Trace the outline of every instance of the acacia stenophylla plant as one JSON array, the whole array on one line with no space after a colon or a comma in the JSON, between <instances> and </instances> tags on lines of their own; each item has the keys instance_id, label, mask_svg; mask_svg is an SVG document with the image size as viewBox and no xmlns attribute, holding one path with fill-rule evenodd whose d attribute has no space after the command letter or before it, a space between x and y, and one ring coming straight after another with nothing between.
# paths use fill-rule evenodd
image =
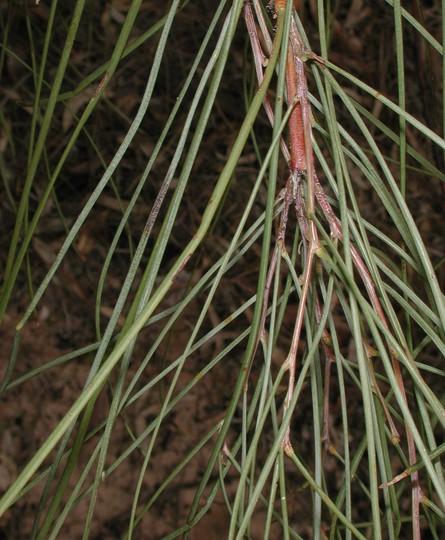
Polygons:
<instances>
[{"instance_id":1,"label":"acacia stenophylla plant","mask_svg":"<svg viewBox=\"0 0 445 540\"><path fill-rule=\"evenodd\" d=\"M190 537L217 505L225 509L227 538L359 538L440 537L444 527L445 483L441 464L445 415L441 385L430 382L444 377L445 302L438 278L442 256L432 253L418 229L414 208L407 201L412 175L436 185L443 181L444 138L407 107L407 34L413 35L443 59L443 47L421 21L395 1L382 2L392 26L396 90L392 99L334 60L330 48L336 2L312 2L312 33L308 33L303 3L280 0L265 5L259 0L209 3L211 18L189 69L125 204L102 261L91 324L97 340L27 371L20 368L21 334L26 331L105 191L111 184L120 203L119 186L112 184L146 119L156 107L154 96L172 35L180 31L177 20L195 2L174 0L157 11L159 17L146 32L133 36L144 2L130 1L109 58L68 92L63 84L72 59L75 39L85 14L85 1L78 0L69 14L65 40L51 85L44 72L58 11L57 0L49 4L42 51L26 68L35 78L26 174L17 204L6 180L4 184L16 216L4 268L0 309L5 317L22 271L26 270L36 231L79 139L90 131L93 118L121 66L147 42L153 43L151 61L139 60L147 74L143 93L119 145L66 234L58 252L18 322L0 392L6 397L15 389L70 362L88 363L88 374L75 400L9 486L0 501L0 514L11 511L35 489L41 493L32 528L32 538L55 538L63 534L65 521L84 501L84 539L93 535L98 500L126 460L134 459L138 474L128 489L133 495L119 534L124 538L151 538L147 524L156 520L157 504L174 491L177 481L198 457L205 456L182 520L163 537ZM227 67L242 34L245 38L243 75L229 84L245 84L245 110L191 235L165 264L166 256L192 187L215 110L220 88L231 72ZM226 370L230 384L224 405L197 434L193 445L166 469L164 480L156 486L149 480L163 450L160 433L203 383L210 393ZM165 175L146 209L145 223L132 249L113 309L103 320L104 291L121 240L167 146L171 151ZM75 97L87 92L83 109L72 113L72 128L61 153L48 167L47 184L36 203L33 191L61 107L69 111ZM255 291L247 297L233 293L229 311L215 318L215 308L235 273L256 252ZM188 333L175 356L160 364L154 364L182 319L188 321ZM158 404L150 421L139 433L126 414L142 402ZM240 165L247 147L254 148L256 171L247 191L239 188ZM231 223L227 201L232 190L244 202L234 224L224 230L218 223ZM213 229L224 239L224 247L213 258L202 256ZM365 217L358 192L365 183L379 218ZM128 433L127 446L112 452L113 431L123 422ZM104 393L108 397L106 418L95 422L95 405ZM183 376L195 357L202 359L193 378ZM172 291L185 274L188 280L179 299ZM2 60L14 54L5 31ZM93 138L88 138L92 149L101 155ZM179 115L187 98L187 114Z\"/></svg>"}]
</instances>

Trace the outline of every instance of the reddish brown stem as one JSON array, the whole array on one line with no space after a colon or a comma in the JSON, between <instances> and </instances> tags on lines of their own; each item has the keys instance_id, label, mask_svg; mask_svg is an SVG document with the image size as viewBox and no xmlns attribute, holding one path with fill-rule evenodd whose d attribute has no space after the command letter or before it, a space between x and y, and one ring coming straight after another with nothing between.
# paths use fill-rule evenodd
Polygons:
<instances>
[{"instance_id":1,"label":"reddish brown stem","mask_svg":"<svg viewBox=\"0 0 445 540\"><path fill-rule=\"evenodd\" d=\"M280 249L285 249L285 236L288 218L289 208L292 201L292 191L288 187L292 179L289 179L288 184L284 192L284 203L282 213L281 211L280 224L277 236L277 242L273 252L266 279L263 299L262 314L257 341L248 366L247 375L245 385L245 390L247 389L248 381L251 368L260 340L262 339L265 333L265 325L267 312L267 308L269 301L269 296L273 278L275 274Z\"/></svg>"},{"instance_id":2,"label":"reddish brown stem","mask_svg":"<svg viewBox=\"0 0 445 540\"><path fill-rule=\"evenodd\" d=\"M250 3L246 2L244 9L244 15L251 45L253 50L255 67L258 83L261 84L264 76L264 67L267 62L267 58L262 49L258 35L252 10ZM274 114L271 105L267 96L264 98L264 107L269 120L272 126L274 123ZM286 143L282 137L280 141L282 152L288 162L289 160L289 152ZM261 9L258 10L258 1L256 0L255 5L256 13L260 12L261 14L260 26L263 28L263 24L266 28L264 18L263 20ZM267 53L270 54L271 50L271 46L269 46L270 39L266 41Z\"/></svg>"},{"instance_id":3,"label":"reddish brown stem","mask_svg":"<svg viewBox=\"0 0 445 540\"><path fill-rule=\"evenodd\" d=\"M289 121L290 143L290 152L282 143L282 149L291 169L291 180L286 187L286 201L293 200L296 208L299 225L303 234L305 249L305 267L302 290L291 347L286 363L289 370L289 384L285 404L286 409L290 404L295 380L296 358L305 310L307 297L312 277L313 262L318 249L318 235L314 222L307 219L307 214L315 212L315 197L329 225L333 237L343 240L343 233L341 225L326 197L316 175L311 140L311 120L307 86L302 57L304 52L301 37L294 21L291 21L291 30L289 48L286 60L286 82L288 106L293 108ZM388 329L389 327L369 270L356 248L351 245L351 254L353 262L364 284L371 302L379 318ZM264 56L260 46L253 17L245 16L254 51L258 80L262 80ZM413 493L414 536L418 537L418 514L420 501L422 494L419 486L417 473L412 473ZM390 345L390 349L397 381L406 402L406 396L403 379L395 351ZM410 430L406 427L409 451L410 463L416 463L416 453L414 441ZM380 390L375 387L387 415L394 441L398 439L398 433L389 415ZM274 253L267 281L269 289L275 271L278 253L277 245ZM300 182L303 177L307 180L307 198L305 202L299 191ZM275 11L284 11L288 0L275 0ZM271 105L266 101L265 107L271 123L274 119ZM286 449L291 448L288 428L283 444ZM246 4L246 13L251 13L250 7ZM265 317L267 302L266 298L263 317ZM254 0L257 9L258 0ZM263 34L267 35L262 25ZM284 239L283 229L280 230ZM293 190L291 196L288 190ZM287 206L285 220L287 221Z\"/></svg>"},{"instance_id":4,"label":"reddish brown stem","mask_svg":"<svg viewBox=\"0 0 445 540\"><path fill-rule=\"evenodd\" d=\"M288 121L290 140L290 165L291 171L302 171L306 169L306 149L304 133L303 115L301 102L297 100ZM295 65L292 49L290 46L287 53L286 74L286 80L288 105L291 106L297 95L297 79Z\"/></svg>"}]
</instances>

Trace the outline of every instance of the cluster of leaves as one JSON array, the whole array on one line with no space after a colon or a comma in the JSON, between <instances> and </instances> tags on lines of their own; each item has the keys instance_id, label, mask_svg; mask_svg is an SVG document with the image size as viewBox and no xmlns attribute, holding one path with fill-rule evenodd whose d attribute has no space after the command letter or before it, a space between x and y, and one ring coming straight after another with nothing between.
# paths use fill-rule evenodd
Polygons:
<instances>
[{"instance_id":1,"label":"cluster of leaves","mask_svg":"<svg viewBox=\"0 0 445 540\"><path fill-rule=\"evenodd\" d=\"M172 38L194 2L173 0L144 33L135 31L144 13L144 2L135 0L109 7L122 25L106 60L71 90L64 89L73 69L74 45L88 11L85 0L78 0L66 14L54 0L44 13L46 28L39 54L31 54L29 64L9 47L14 10L3 20L1 70L8 59L19 63L33 82L25 180L16 192L2 160L3 185L14 225L3 270L0 315L6 317L25 268L32 283L32 251L49 203L59 210L65 235L45 275L17 323L11 353L0 390L5 399L27 384L72 363L87 366L85 381L75 400L0 499L0 515L20 504L32 491L41 490L32 529L33 538L57 538L69 517L84 501L84 539L93 534L98 500L124 462L132 457L139 466L121 533L128 539L151 518L149 510L175 489L178 480L199 456L206 456L182 522L168 531L167 538L190 534L223 501L229 538L268 537L393 538L421 535L424 529L438 539L444 527L445 483L441 461L445 420L441 379L445 373L441 360L445 351L445 303L438 279L444 253L430 251L418 228L415 205L408 205L411 178L428 178L431 184L445 181L439 165L445 151L444 139L408 110L405 74L407 29L443 59L443 47L421 22L394 0L385 3L394 29L394 64L397 69L397 97L392 100L331 58L330 40L340 17L337 7L321 1L312 3L319 37L319 54L314 54L293 2L276 1L272 14L258 1L216 2L187 74L149 149L137 140L158 107L156 90ZM119 212L95 287L94 314L88 323L96 332L92 342L27 371L20 364L20 341L74 248L78 249L87 224L113 192ZM189 192L206 191L193 185L212 124L238 30L244 35L251 51L243 70L246 109L217 178L186 241L178 230ZM104 102L112 102L111 88L118 72L150 43L150 71L132 119L120 112L129 125L107 165L100 151L92 120ZM149 481L163 448L160 439L170 420L201 387L211 394L213 386L222 394L220 417L197 431L195 443L174 461L157 487ZM71 222L67 224L57 191L80 141L88 140L90 152L105 168ZM130 151L147 160L130 193L118 182ZM253 148L258 167L247 193L239 181L246 144ZM66 24L66 37L50 84L46 73L59 20ZM123 274L112 310L106 311L104 295L117 259ZM139 430L130 414L144 402L157 403L152 419ZM149 215L137 235L130 225L149 186ZM224 232L232 190L242 199L235 224ZM62 126L64 145L53 157L48 151L57 124ZM113 436L121 424L129 434L125 445L113 453ZM253 293L242 265L256 255ZM25 16L31 46L37 31L36 11ZM364 185L375 209L365 217L359 187ZM104 394L109 401L105 418L96 422L95 408ZM126 234L129 260L125 268L118 254ZM225 242L223 250L212 249L212 230ZM269 136L258 120L264 109L271 126ZM166 151L170 154L162 182L156 183ZM250 294L227 291L235 283ZM167 363L156 362L171 345ZM181 294L173 290L186 275ZM228 364L231 372L217 385ZM171 347L173 336L181 347ZM261 212L256 206L263 193Z\"/></svg>"}]
</instances>

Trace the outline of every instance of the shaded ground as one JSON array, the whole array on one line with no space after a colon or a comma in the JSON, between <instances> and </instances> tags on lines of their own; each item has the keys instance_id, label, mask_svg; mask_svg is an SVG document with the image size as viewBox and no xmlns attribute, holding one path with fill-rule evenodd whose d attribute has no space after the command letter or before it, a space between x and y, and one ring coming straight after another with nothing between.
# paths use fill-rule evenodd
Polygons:
<instances>
[{"instance_id":1,"label":"shaded ground","mask_svg":"<svg viewBox=\"0 0 445 540\"><path fill-rule=\"evenodd\" d=\"M112 188L99 199L98 209L83 228L74 250L67 256L54 281L22 334L13 380L48 361L97 341L94 325L95 293L104 258L121 214ZM0 492L4 491L67 411L84 385L93 357L94 350L73 361L66 362L8 391L2 400L0 420ZM142 483L140 501L146 502L188 451L213 427L227 406L237 375L239 355L236 349L230 360L218 366L190 392L162 426L148 471ZM165 265L166 269L198 225L216 177L222 167L243 114L242 74L245 31L241 23L225 81L217 100L216 113L196 167L195 181L188 187L186 209L181 213ZM123 201L127 202L177 94L176 78L184 79L216 3L193 2L179 15L153 101L155 105L113 181ZM393 38L389 10L370 2L354 1L335 12L330 58L391 97L397 94L393 53L387 46ZM9 44L15 55L7 55L1 85L4 122L1 141L2 171L11 188L12 199L19 200L26 168L26 146L20 143L29 136L29 103L33 97L33 80L17 59L29 60L25 12L10 7L9 15L3 0L3 26L9 16ZM47 205L32 244L30 261L32 286L37 288L62 245L66 231L84 205L104 167L86 138L80 138L55 189L61 213L53 202ZM91 123L89 134L98 143L105 164L111 159L136 110L145 82L145 63L154 56L154 41L149 41L139 53L128 58ZM128 515L149 438L105 480L99 494L91 538L112 539L120 537L128 525ZM90 2L88 17L73 52L74 63L66 83L68 90L105 59L114 44L129 2ZM136 538L156 539L164 536L185 522L196 488L213 448L210 440L144 517ZM223 253L258 167L252 147L244 153L242 167L227 197L229 211L210 235L194 269L182 274L165 309L180 299L184 290L208 268L208 261ZM410 83L407 99L409 110L439 132L436 118L441 117L431 106L440 90L440 66L434 54L409 33L405 46L413 51L406 68ZM145 223L146 216L170 162L171 152L166 148L157 163L153 182L144 190L104 286L101 313L102 330L110 316L122 282L131 250ZM436 178L427 184L413 172L408 183L408 201L435 263L444 256L443 192ZM110 464L131 444L129 425L137 437L158 414L167 390L163 383L151 389L151 399L139 399L124 411L113 430L109 456ZM216 325L255 290L257 252L245 259L245 274L228 275L206 330ZM147 367L138 383L140 388L183 351L200 308L198 304L179 321L173 333ZM0 538L27 538L31 533L43 486L36 487L0 519ZM24 272L19 276L6 317L0 327L0 371L4 373L11 351L14 328L29 303L29 284ZM190 538L227 538L228 513L220 493L215 503ZM193 379L224 342L224 333L186 362L177 391ZM372 190L357 174L352 173L364 217L387 228L372 198ZM60 110L60 125L54 125L48 156L55 160L62 153L72 129L72 119ZM83 499L69 515L59 536L68 539L81 538L89 499ZM6 259L15 216L8 197L2 191L0 258ZM43 1L38 7L27 3L36 49L40 49L49 8ZM302 494L307 488L299 478L289 496L289 507L295 520L303 520L310 511ZM134 374L163 324L146 328L131 360L130 374ZM145 1L134 34L140 33L160 18L164 4ZM107 417L112 390L106 387L96 404L90 424L97 425ZM408 141L443 169L443 158L408 130ZM301 9L311 42L316 43L314 1ZM421 14L436 36L439 17L435 2L426 2ZM302 449L311 434L303 406L295 420L300 427ZM48 179L44 166L32 192L35 205ZM351 345L347 326L339 320L340 340L346 351ZM252 538L260 537L264 516L260 513L251 532ZM51 49L49 70L54 69L58 60L55 47ZM267 123L265 117L259 122L258 133L270 133ZM74 98L70 106L79 112L86 103ZM93 436L84 449L87 458L97 439ZM243 330L251 317L250 310L239 324ZM260 193L257 214L264 206L265 193ZM284 345L293 327L283 329ZM366 107L370 101L366 96L356 96ZM65 30L62 25L56 34L62 42ZM8 144L7 129L11 131L15 145ZM396 159L396 147L384 151ZM310 535L310 523L299 533ZM333 466L332 483L339 482ZM67 20L64 6L59 20ZM433 366L440 361L435 357L429 359ZM443 283L443 267L439 267L439 276Z\"/></svg>"}]
</instances>

